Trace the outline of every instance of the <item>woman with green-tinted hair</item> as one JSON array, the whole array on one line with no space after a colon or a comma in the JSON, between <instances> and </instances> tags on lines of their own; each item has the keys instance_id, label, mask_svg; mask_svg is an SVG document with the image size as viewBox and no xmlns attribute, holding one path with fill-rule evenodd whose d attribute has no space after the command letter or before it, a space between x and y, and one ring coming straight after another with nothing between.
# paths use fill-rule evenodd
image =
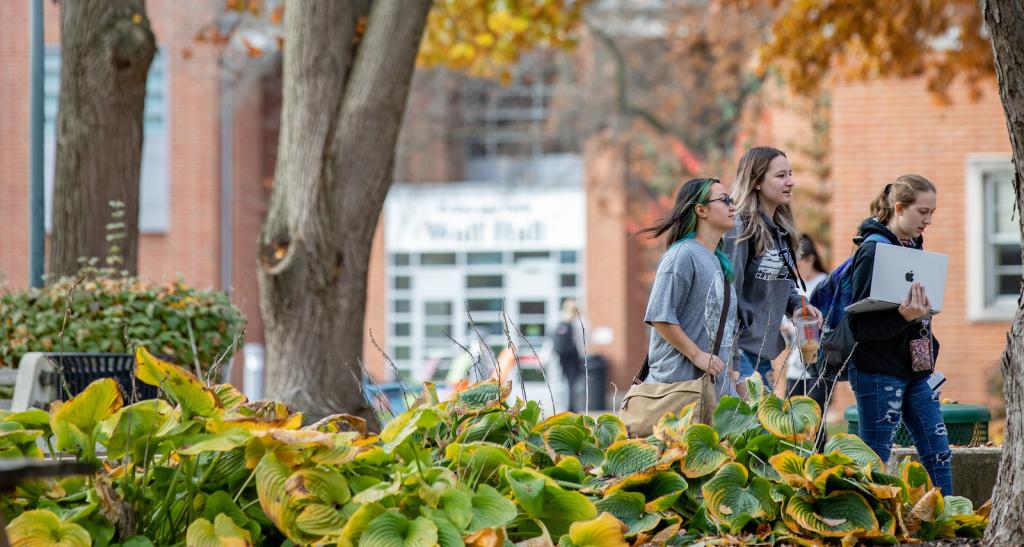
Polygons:
<instances>
[{"instance_id":1,"label":"woman with green-tinted hair","mask_svg":"<svg viewBox=\"0 0 1024 547\"><path fill-rule=\"evenodd\" d=\"M645 322L653 327L649 342L649 370L642 382L669 384L696 379L708 372L715 380L716 394L737 394L736 378L729 366L735 332L737 298L731 286L733 268L722 246L723 234L734 227L735 208L727 188L717 179L701 178L688 181L679 189L671 214L654 225L638 232L655 237L667 235L667 250L662 256L658 267L645 316ZM715 340L721 334L719 351L714 352ZM730 308L722 313L723 305L727 300ZM724 291L728 288L731 296L726 300ZM724 316L726 323L722 329L719 324Z\"/></svg>"}]
</instances>

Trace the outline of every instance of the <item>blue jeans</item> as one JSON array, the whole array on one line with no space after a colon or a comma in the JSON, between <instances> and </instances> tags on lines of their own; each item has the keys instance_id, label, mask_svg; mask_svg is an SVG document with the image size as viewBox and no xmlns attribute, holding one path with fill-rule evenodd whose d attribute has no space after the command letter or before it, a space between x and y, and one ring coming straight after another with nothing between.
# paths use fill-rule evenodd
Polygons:
<instances>
[{"instance_id":1,"label":"blue jeans","mask_svg":"<svg viewBox=\"0 0 1024 547\"><path fill-rule=\"evenodd\" d=\"M766 387L772 387L768 381L767 374L772 371L772 364L771 360L764 358L759 358L758 355L743 350L739 350L739 366L740 378L744 379L753 375L755 371L759 373L763 382Z\"/></svg>"},{"instance_id":2,"label":"blue jeans","mask_svg":"<svg viewBox=\"0 0 1024 547\"><path fill-rule=\"evenodd\" d=\"M873 449L884 462L888 461L898 425L903 422L911 434L921 462L929 474L934 485L940 488L943 495L951 495L953 491L952 478L952 453L949 447L947 433L937 396L927 384L927 379L909 380L886 374L867 373L851 368L849 372L849 381L857 399L859 436Z\"/></svg>"}]
</instances>

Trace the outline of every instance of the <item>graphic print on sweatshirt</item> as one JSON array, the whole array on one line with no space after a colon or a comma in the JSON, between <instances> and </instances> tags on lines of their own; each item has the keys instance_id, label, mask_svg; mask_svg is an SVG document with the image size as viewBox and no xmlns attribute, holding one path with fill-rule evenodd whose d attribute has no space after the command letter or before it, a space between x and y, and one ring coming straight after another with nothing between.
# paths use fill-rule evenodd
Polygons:
<instances>
[{"instance_id":1,"label":"graphic print on sweatshirt","mask_svg":"<svg viewBox=\"0 0 1024 547\"><path fill-rule=\"evenodd\" d=\"M757 270L754 275L756 279L764 281L770 281L782 279L790 279L791 275L787 265L792 259L789 249L780 250L775 248L765 250L764 254L757 259Z\"/></svg>"}]
</instances>

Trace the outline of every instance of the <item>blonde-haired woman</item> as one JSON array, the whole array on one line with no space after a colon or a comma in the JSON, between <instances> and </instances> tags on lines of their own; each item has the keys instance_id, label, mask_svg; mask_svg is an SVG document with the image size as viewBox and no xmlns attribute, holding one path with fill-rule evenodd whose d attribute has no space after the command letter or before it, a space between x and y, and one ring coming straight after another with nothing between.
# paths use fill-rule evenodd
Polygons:
<instances>
[{"instance_id":1,"label":"blonde-haired woman","mask_svg":"<svg viewBox=\"0 0 1024 547\"><path fill-rule=\"evenodd\" d=\"M736 367L743 379L758 371L767 386L774 386L771 362L787 347L780 328L784 316L790 316L803 305L798 287L802 284L796 265L799 237L790 203L794 186L790 162L783 151L769 147L756 147L747 151L740 160L733 188L733 198L737 206L737 226L725 236L725 243L736 272L736 290L738 297L739 332L737 342ZM819 311L808 304L808 313L821 320Z\"/></svg>"},{"instance_id":2,"label":"blonde-haired woman","mask_svg":"<svg viewBox=\"0 0 1024 547\"><path fill-rule=\"evenodd\" d=\"M856 341L848 377L856 397L859 416L859 436L885 461L889 459L894 433L902 420L911 434L920 460L943 495L952 495L952 455L937 395L926 382L933 370L940 346L932 333L930 306L926 288L914 282L907 298L898 308L849 314L850 327ZM923 248L923 232L931 224L936 208L937 191L933 183L921 175L904 175L887 185L871 204L871 216L860 225L859 236L865 239L854 256L852 268L852 300L856 302L869 296L877 246L887 244L919 249Z\"/></svg>"}]
</instances>

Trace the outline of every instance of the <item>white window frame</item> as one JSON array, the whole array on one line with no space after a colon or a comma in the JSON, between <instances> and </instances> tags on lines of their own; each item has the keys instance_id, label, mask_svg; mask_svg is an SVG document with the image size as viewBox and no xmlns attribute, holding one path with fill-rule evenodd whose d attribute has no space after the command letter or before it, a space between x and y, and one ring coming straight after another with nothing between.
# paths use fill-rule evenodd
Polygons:
<instances>
[{"instance_id":1,"label":"white window frame","mask_svg":"<svg viewBox=\"0 0 1024 547\"><path fill-rule=\"evenodd\" d=\"M985 192L985 174L997 170L1013 169L1011 157L1005 154L972 154L967 157L965 179L966 201L967 293L968 321L1005 321L1012 320L1017 310L1017 297L1003 296L990 301L988 296L991 277L988 272L990 246L988 240L988 199Z\"/></svg>"}]
</instances>

